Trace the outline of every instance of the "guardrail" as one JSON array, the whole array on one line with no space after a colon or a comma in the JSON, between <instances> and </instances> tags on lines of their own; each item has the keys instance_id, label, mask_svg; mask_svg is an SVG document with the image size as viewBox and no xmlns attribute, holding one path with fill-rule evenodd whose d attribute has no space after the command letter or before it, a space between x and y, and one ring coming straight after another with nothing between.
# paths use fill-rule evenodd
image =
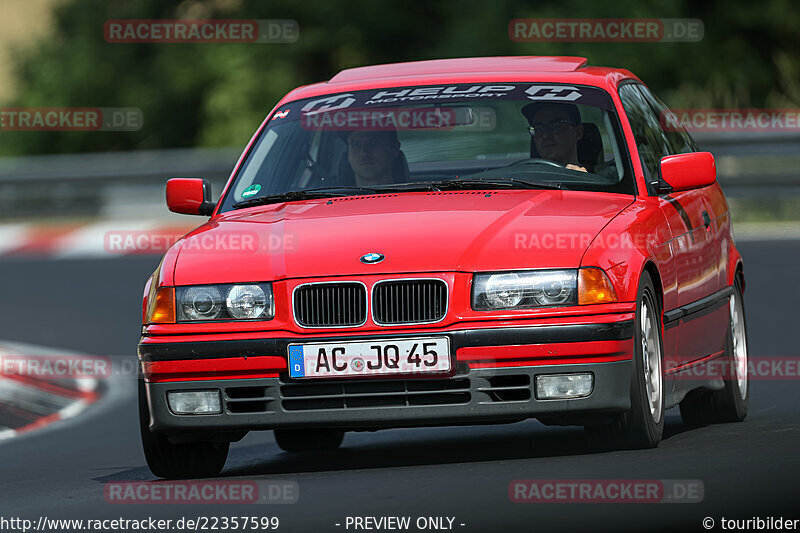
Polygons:
<instances>
[{"instance_id":1,"label":"guardrail","mask_svg":"<svg viewBox=\"0 0 800 533\"><path fill-rule=\"evenodd\" d=\"M164 199L164 183L169 176L192 176L203 177L210 180L213 191L219 194L241 153L241 148L217 149L172 149L168 150L47 155L7 158L0 158L0 217L7 219L19 217L58 215L93 216L135 211L153 206L156 201L163 211Z\"/></svg>"},{"instance_id":2,"label":"guardrail","mask_svg":"<svg viewBox=\"0 0 800 533\"><path fill-rule=\"evenodd\" d=\"M167 150L31 156L0 159L0 219L60 216L126 216L137 217L164 212L164 182L170 176L198 176L210 179L214 193L219 194L241 152L241 148L220 148L216 149L171 149ZM719 180L730 197L782 197L800 195L800 135L778 134L745 135L733 133L699 134L695 136L702 149L711 151L716 155Z\"/></svg>"},{"instance_id":3,"label":"guardrail","mask_svg":"<svg viewBox=\"0 0 800 533\"><path fill-rule=\"evenodd\" d=\"M733 197L768 198L789 195L800 195L800 135L781 133L763 133L746 135L739 133L722 133L720 134L694 134L695 138L702 149L714 153L717 164L718 178L727 195Z\"/></svg>"}]
</instances>

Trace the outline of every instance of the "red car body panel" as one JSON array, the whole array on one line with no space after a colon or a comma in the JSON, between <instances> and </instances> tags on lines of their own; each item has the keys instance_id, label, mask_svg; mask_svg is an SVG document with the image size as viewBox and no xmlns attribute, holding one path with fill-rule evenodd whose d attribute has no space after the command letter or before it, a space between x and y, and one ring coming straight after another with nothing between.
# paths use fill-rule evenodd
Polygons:
<instances>
[{"instance_id":1,"label":"red car body panel","mask_svg":"<svg viewBox=\"0 0 800 533\"><path fill-rule=\"evenodd\" d=\"M276 314L270 321L145 324L139 355L163 346L269 341L274 343L368 335L456 334L468 328L471 332L511 332L520 328L590 326L631 323L635 317L637 293L643 271L652 272L665 316L663 332L664 370L669 377L678 369L719 356L724 347L728 308L724 305L691 320L681 320L678 310L731 286L742 262L733 242L729 209L719 185L650 196L632 130L618 94L619 83L639 80L627 70L587 67L583 58L482 58L379 66L345 71L328 82L298 88L288 94L269 114L237 163L226 191L271 115L289 101L350 91L418 85L507 82L565 83L598 87L608 92L618 112L639 195L553 190L418 192L288 202L219 213L219 205L209 221L186 236L167 252L157 274L146 286L143 306L158 287L241 282L273 282ZM292 290L306 281L358 280L370 290L376 281L392 278L438 278L447 282L450 300L445 318L436 324L383 327L368 319L364 325L341 330L299 327L292 315ZM473 310L470 299L473 273L511 270L598 267L606 273L618 297L618 303L487 312ZM633 338L574 341L553 341L456 347L455 359L473 369L584 365L631 361ZM203 358L153 361L142 355L143 374L151 384L238 379L273 379L286 370L286 357L256 353L239 357L216 357L211 352ZM203 239L222 240L251 235L250 245L215 253L208 252ZM387 259L376 266L352 260L379 248ZM672 405L681 398L680 383L671 380Z\"/></svg>"},{"instance_id":2,"label":"red car body panel","mask_svg":"<svg viewBox=\"0 0 800 533\"><path fill-rule=\"evenodd\" d=\"M524 263L529 268L576 268L586 247L596 233L633 200L632 196L574 191L542 191L476 191L405 193L393 195L359 196L270 205L258 210L245 210L226 213L186 236L184 247L177 260L176 285L189 285L207 282L209 270L219 283L260 280L269 271L270 279L303 278L320 275L319 257L325 258L325 271L328 276L380 274L391 272L493 271L513 269ZM252 236L257 246L210 255L201 242L206 232L237 237ZM378 265L354 264L352 259L379 247L387 258ZM555 226L563 236L558 243L553 235ZM271 242L280 248L274 251ZM538 253L547 248L548 254Z\"/></svg>"}]
</instances>

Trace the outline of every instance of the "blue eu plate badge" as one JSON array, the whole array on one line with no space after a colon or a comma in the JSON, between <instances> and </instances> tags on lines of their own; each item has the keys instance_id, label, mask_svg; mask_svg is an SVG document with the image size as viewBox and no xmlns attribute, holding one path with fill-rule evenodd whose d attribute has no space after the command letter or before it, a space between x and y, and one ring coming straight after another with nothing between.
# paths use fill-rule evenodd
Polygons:
<instances>
[{"instance_id":1,"label":"blue eu plate badge","mask_svg":"<svg viewBox=\"0 0 800 533\"><path fill-rule=\"evenodd\" d=\"M289 361L290 377L304 377L305 373L303 351L303 347L298 345L289 346Z\"/></svg>"}]
</instances>

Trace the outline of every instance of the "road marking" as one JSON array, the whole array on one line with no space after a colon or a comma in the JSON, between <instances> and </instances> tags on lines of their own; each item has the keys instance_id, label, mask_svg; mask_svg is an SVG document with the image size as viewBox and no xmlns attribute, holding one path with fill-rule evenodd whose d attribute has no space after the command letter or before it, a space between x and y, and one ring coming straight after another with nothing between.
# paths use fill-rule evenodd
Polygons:
<instances>
[{"instance_id":1,"label":"road marking","mask_svg":"<svg viewBox=\"0 0 800 533\"><path fill-rule=\"evenodd\" d=\"M800 240L800 221L796 222L775 222L742 223L738 224L734 222L733 227L736 242L770 241L783 240Z\"/></svg>"},{"instance_id":2,"label":"road marking","mask_svg":"<svg viewBox=\"0 0 800 533\"><path fill-rule=\"evenodd\" d=\"M59 421L74 418L100 398L98 379L83 377L76 379L46 379L36 376L5 374L0 366L0 421L0 442L37 430ZM72 358L81 357L75 353L25 344L0 342L0 358L11 357L63 356Z\"/></svg>"}]
</instances>

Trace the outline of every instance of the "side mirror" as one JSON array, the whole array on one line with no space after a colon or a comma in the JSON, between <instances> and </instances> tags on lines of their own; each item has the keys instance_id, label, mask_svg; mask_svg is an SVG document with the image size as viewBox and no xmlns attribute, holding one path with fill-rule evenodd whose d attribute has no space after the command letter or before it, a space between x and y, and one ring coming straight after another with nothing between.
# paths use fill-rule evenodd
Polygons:
<instances>
[{"instance_id":1,"label":"side mirror","mask_svg":"<svg viewBox=\"0 0 800 533\"><path fill-rule=\"evenodd\" d=\"M716 169L714 157L710 152L694 152L690 153L672 155L663 157L660 162L660 168L661 180L670 186L672 190L678 191L704 187L713 184L716 180Z\"/></svg>"},{"instance_id":2,"label":"side mirror","mask_svg":"<svg viewBox=\"0 0 800 533\"><path fill-rule=\"evenodd\" d=\"M169 210L173 212L184 214L210 216L213 212L215 205L211 200L211 189L208 181L200 178L172 178L167 181L166 190L166 199Z\"/></svg>"}]
</instances>

